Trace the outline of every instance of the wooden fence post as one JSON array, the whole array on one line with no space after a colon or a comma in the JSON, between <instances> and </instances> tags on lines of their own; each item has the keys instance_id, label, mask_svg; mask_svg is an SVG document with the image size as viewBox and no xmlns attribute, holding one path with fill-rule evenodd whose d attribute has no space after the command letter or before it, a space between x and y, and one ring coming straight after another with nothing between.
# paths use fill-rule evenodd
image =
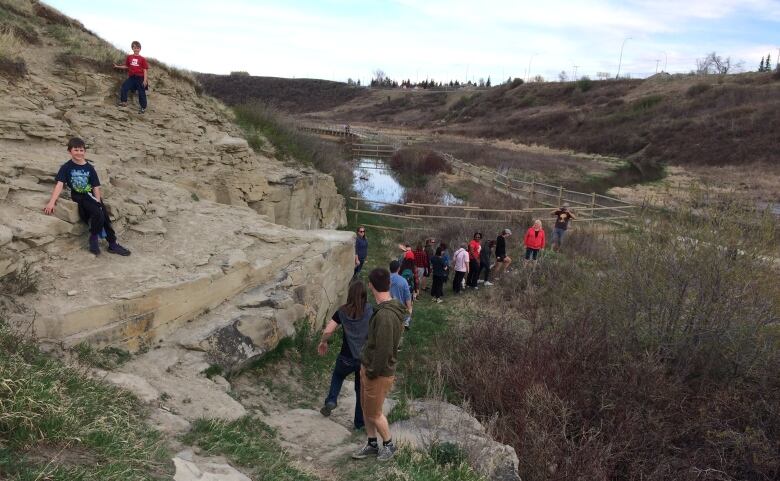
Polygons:
<instances>
[{"instance_id":1,"label":"wooden fence post","mask_svg":"<svg viewBox=\"0 0 780 481\"><path fill-rule=\"evenodd\" d=\"M558 201L558 207L561 207L563 203L563 186L559 186Z\"/></svg>"},{"instance_id":2,"label":"wooden fence post","mask_svg":"<svg viewBox=\"0 0 780 481\"><path fill-rule=\"evenodd\" d=\"M355 200L355 208L354 221L356 229L358 226L358 217L359 213L357 212L359 209L359 201L356 197Z\"/></svg>"},{"instance_id":3,"label":"wooden fence post","mask_svg":"<svg viewBox=\"0 0 780 481\"><path fill-rule=\"evenodd\" d=\"M594 211L596 204L596 194L594 191L591 196L591 217L595 218L595 209Z\"/></svg>"},{"instance_id":4,"label":"wooden fence post","mask_svg":"<svg viewBox=\"0 0 780 481\"><path fill-rule=\"evenodd\" d=\"M530 202L529 208L533 208L535 205L535 181L536 180L532 179L530 185L530 192L529 196Z\"/></svg>"}]
</instances>

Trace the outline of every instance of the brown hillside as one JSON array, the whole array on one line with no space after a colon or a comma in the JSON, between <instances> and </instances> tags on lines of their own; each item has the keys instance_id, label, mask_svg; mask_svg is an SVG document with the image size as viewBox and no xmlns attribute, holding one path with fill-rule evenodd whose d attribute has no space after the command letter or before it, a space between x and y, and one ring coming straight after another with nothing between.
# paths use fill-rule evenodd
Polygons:
<instances>
[{"instance_id":1,"label":"brown hillside","mask_svg":"<svg viewBox=\"0 0 780 481\"><path fill-rule=\"evenodd\" d=\"M512 88L505 85L482 91L448 91L358 90L353 98L335 108L336 95L327 98L330 106L313 115L321 119L434 129L438 132L484 138L505 139L590 153L633 158L637 164L741 165L758 162L775 162L779 159L774 146L777 126L780 122L780 84L779 75L747 73L727 76L656 76L647 80L589 81L523 84ZM315 89L309 88L308 94L300 90L289 112L312 112L324 103ZM296 81L276 79L276 83L265 83L266 92L255 97L249 92L242 93L246 99L272 99L287 92ZM223 93L234 79L222 77L212 81L221 83L221 88L207 87L215 96L229 102L236 98Z\"/></svg>"},{"instance_id":2,"label":"brown hillside","mask_svg":"<svg viewBox=\"0 0 780 481\"><path fill-rule=\"evenodd\" d=\"M260 101L290 113L301 113L328 110L367 94L365 89L349 86L343 83L316 79L291 79L242 75L227 75L199 74L198 78L207 93L216 97L229 105L247 104Z\"/></svg>"}]
</instances>

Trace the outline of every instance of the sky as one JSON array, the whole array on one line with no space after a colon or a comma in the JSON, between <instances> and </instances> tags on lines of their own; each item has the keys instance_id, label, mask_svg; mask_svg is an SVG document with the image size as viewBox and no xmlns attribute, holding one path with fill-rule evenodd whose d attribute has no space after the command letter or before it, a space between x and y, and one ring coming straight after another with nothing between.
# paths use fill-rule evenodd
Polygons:
<instances>
[{"instance_id":1,"label":"sky","mask_svg":"<svg viewBox=\"0 0 780 481\"><path fill-rule=\"evenodd\" d=\"M511 77L529 78L538 75L556 81L562 71L570 78L586 75L596 79L599 72L644 77L663 70L673 73L692 71L698 59L713 51L743 63L743 70L756 70L763 56L770 54L774 65L780 48L780 0L375 0L279 0L132 0L46 0L51 5L81 22L89 29L125 51L133 39L144 45L141 54L187 70L228 75L231 71L246 71L253 75L338 80L359 79L365 84L379 68L393 79L478 81L490 77L493 83Z\"/></svg>"}]
</instances>

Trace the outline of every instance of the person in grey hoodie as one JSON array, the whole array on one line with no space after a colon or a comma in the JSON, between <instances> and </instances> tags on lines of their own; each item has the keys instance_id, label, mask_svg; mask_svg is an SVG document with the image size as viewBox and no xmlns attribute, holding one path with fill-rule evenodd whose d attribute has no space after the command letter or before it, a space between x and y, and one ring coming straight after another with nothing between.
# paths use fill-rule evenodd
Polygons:
<instances>
[{"instance_id":1,"label":"person in grey hoodie","mask_svg":"<svg viewBox=\"0 0 780 481\"><path fill-rule=\"evenodd\" d=\"M375 268L369 275L369 287L377 304L369 322L368 335L361 354L361 401L368 441L361 449L352 454L353 459L362 459L374 454L379 462L391 460L396 450L392 440L389 424L382 410L384 401L394 382L398 348L403 331L403 321L406 314L405 307L390 296L390 272L382 268ZM383 443L379 445L377 435L382 437Z\"/></svg>"},{"instance_id":2,"label":"person in grey hoodie","mask_svg":"<svg viewBox=\"0 0 780 481\"><path fill-rule=\"evenodd\" d=\"M332 375L329 392L320 411L322 415L327 417L337 405L339 396L344 379L349 375L355 373L356 404L353 423L356 430L364 427L363 413L360 403L360 355L368 333L368 324L373 312L373 307L367 300L366 289L362 281L355 281L349 286L347 302L338 309L326 325L317 349L319 355L326 355L328 348L328 341L340 324L343 336L340 353L337 358Z\"/></svg>"}]
</instances>

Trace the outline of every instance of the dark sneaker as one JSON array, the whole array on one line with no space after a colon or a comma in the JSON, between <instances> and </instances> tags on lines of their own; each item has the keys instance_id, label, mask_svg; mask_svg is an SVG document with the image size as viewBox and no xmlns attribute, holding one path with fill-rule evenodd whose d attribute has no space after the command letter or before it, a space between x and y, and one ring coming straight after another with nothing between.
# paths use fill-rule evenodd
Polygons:
<instances>
[{"instance_id":1,"label":"dark sneaker","mask_svg":"<svg viewBox=\"0 0 780 481\"><path fill-rule=\"evenodd\" d=\"M97 256L101 253L99 245L99 239L96 237L90 237L89 240L89 251L93 254Z\"/></svg>"},{"instance_id":2,"label":"dark sneaker","mask_svg":"<svg viewBox=\"0 0 780 481\"><path fill-rule=\"evenodd\" d=\"M321 407L320 412L323 416L327 417L330 416L331 412L336 408L336 404L331 402L326 402L322 408Z\"/></svg>"},{"instance_id":3,"label":"dark sneaker","mask_svg":"<svg viewBox=\"0 0 780 481\"><path fill-rule=\"evenodd\" d=\"M109 245L108 252L115 254L123 256L128 256L132 253L129 250L118 244Z\"/></svg>"},{"instance_id":4,"label":"dark sneaker","mask_svg":"<svg viewBox=\"0 0 780 481\"><path fill-rule=\"evenodd\" d=\"M138 112L140 114L144 114L146 110L145 108L140 108Z\"/></svg>"},{"instance_id":5,"label":"dark sneaker","mask_svg":"<svg viewBox=\"0 0 780 481\"><path fill-rule=\"evenodd\" d=\"M369 456L377 456L379 453L379 446L373 446L367 443L359 450L353 453L352 456L353 459L363 459Z\"/></svg>"},{"instance_id":6,"label":"dark sneaker","mask_svg":"<svg viewBox=\"0 0 780 481\"><path fill-rule=\"evenodd\" d=\"M391 460L394 456L397 449L395 445L391 443L387 445L383 445L379 450L377 457L377 461L381 462L385 462Z\"/></svg>"}]
</instances>

